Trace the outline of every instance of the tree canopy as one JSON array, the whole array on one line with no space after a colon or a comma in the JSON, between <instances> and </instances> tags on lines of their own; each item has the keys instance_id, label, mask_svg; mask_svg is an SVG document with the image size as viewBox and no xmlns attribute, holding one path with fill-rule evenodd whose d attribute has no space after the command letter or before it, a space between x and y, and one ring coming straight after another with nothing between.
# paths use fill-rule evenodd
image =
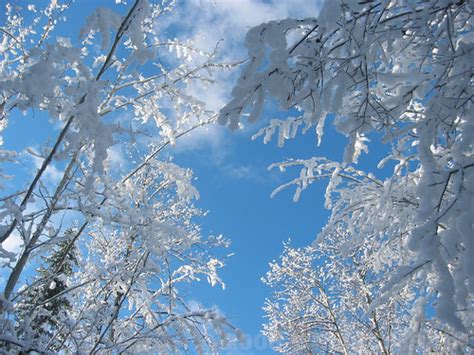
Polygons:
<instances>
[{"instance_id":1,"label":"tree canopy","mask_svg":"<svg viewBox=\"0 0 474 355\"><path fill-rule=\"evenodd\" d=\"M427 327L439 330L449 339L451 350L462 351L472 347L473 282L474 149L474 123L472 118L473 70L472 3L464 1L326 1L318 18L290 19L265 23L251 29L245 38L250 59L232 92L233 98L221 111L219 121L236 130L243 116L252 123L261 117L265 100L274 100L280 109L296 116L285 119L273 119L253 137L263 136L264 144L277 135L279 145L314 127L318 140L322 140L326 121L331 123L348 138L343 161L329 161L323 157L292 160L272 165L283 171L294 166L301 167L299 176L276 189L274 193L292 186L296 187L295 200L314 181L328 179L325 207L331 210L331 217L315 243L323 245L339 238L338 252L349 260L362 251L377 260L358 266L374 277L381 272L385 276L376 283L381 287L370 292L371 301L366 313L368 317L408 292L415 292L417 301L410 315L414 318L409 333L417 338ZM389 178L378 178L374 173L357 170L357 160L361 153L369 153L370 141L390 145L391 151L378 165L393 170ZM293 342L291 326L303 326L304 316L297 324L279 323L285 312L267 305L270 322L265 331L274 340ZM272 271L265 281L272 284L270 280L285 271ZM290 253L286 248L281 263L286 263ZM376 243L366 247L367 239ZM425 343L420 340L421 349L426 350ZM291 298L283 304L290 308ZM318 280L313 275L309 285ZM342 230L347 237L338 237ZM338 295L333 302L341 302ZM321 332L316 325L313 332Z\"/></svg>"},{"instance_id":2,"label":"tree canopy","mask_svg":"<svg viewBox=\"0 0 474 355\"><path fill-rule=\"evenodd\" d=\"M286 353L465 353L473 351L474 281L474 135L473 106L474 40L472 2L460 0L327 0L316 17L273 20L251 28L246 35L247 61L222 62L217 43L210 52L198 47L200 39L177 37L172 29L162 27L180 4L172 0L117 0L112 8L97 7L87 18L71 22L71 3L51 0L42 5L7 3L0 27L0 133L21 115L44 120L45 140L16 150L0 149L2 193L0 197L0 256L2 281L0 300L0 350L12 353L61 353L218 352L242 336L217 307L205 307L186 292L201 280L224 287L219 271L227 262L221 251L231 244L224 236L205 233L200 223L207 214L195 205L199 195L193 170L176 163L169 148L200 127L218 124L238 131L246 121L263 125L252 137L269 144L275 138L279 147L312 129L318 146L330 124L347 139L342 159L334 160L315 154L272 164L269 168L299 173L274 189L272 196L286 189L294 189L294 202L315 182L326 181L325 205L330 217L311 245L296 247L285 241L281 257L272 261L262 281L271 291L263 305L266 321L262 331L276 351ZM215 75L232 68L238 79L225 106L217 113L195 93L215 80ZM364 153L370 156L378 149L387 152L374 170L364 169L358 162ZM36 163L29 176L15 176L15 165L28 161ZM20 240L19 251L6 250L6 243ZM80 27L63 32L64 25L80 23ZM278 106L279 114L267 109L270 103ZM116 150L126 159L117 165Z\"/></svg>"},{"instance_id":3,"label":"tree canopy","mask_svg":"<svg viewBox=\"0 0 474 355\"><path fill-rule=\"evenodd\" d=\"M200 196L193 184L193 171L174 164L168 157L160 155L164 148L195 128L213 122L216 116L204 103L186 93L187 86L197 81L206 82L215 70L229 65L216 62L215 52L206 53L195 46L191 40L180 42L160 32L155 24L173 10L173 2L134 1L127 7L97 8L77 31L79 41L65 37L58 31L64 20L68 21L68 4L52 0L43 8L6 4L5 23L1 24L0 68L1 126L2 130L22 112L34 115L36 111L45 113L49 119L51 136L39 150L29 149L28 154L39 161L38 169L24 186L18 181L15 191L9 191L1 198L0 242L14 237L21 240L20 255L0 249L6 284L2 285L0 335L0 345L9 352L135 352L215 351L236 335L235 329L217 310L188 305L189 299L181 293L182 285L196 281L203 276L213 286L222 283L216 271L225 264L210 251L229 245L221 236L203 236L195 218L205 214L192 203ZM130 161L120 167L112 162L111 147L126 152ZM2 161L22 160L18 153L2 150ZM57 169L58 179L51 179L47 173ZM42 257L45 263L35 272L35 266Z\"/></svg>"}]
</instances>

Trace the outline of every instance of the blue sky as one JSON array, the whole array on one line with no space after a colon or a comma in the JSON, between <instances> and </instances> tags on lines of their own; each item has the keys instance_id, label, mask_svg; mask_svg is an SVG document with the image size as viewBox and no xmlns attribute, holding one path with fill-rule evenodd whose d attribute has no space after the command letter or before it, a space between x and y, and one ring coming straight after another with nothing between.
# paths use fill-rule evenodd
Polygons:
<instances>
[{"instance_id":1,"label":"blue sky","mask_svg":"<svg viewBox=\"0 0 474 355\"><path fill-rule=\"evenodd\" d=\"M262 306L270 291L259 280L267 271L269 262L277 258L282 250L282 242L291 238L293 246L303 246L313 242L329 214L323 209L325 183L317 183L303 193L299 203L292 203L293 190L284 191L271 200L270 194L278 185L292 178L298 171L290 171L286 173L266 170L270 164L292 158L309 158L316 155L341 161L345 142L345 138L333 131L328 123L321 147L316 148L316 138L313 130L287 142L283 148L278 148L275 140L265 146L259 138L254 142L250 138L266 120L286 116L269 106L260 122L239 132L229 132L226 128L218 126L202 129L185 138L169 151L180 165L192 168L196 177L196 183L201 195L198 206L209 211L208 216L201 221L204 233L222 234L233 242L228 253L235 253L220 274L226 285L226 289L212 288L204 282L189 289L189 298L197 300L207 306L216 306L238 327L247 335L253 345L229 352L270 353L263 337L259 335L263 318ZM242 44L247 30L263 21L292 16L303 17L316 16L320 1L290 0L283 1L231 0L216 1L200 0L178 0L177 10L167 23L161 24L173 36L185 37L191 35L200 37L199 44L206 49L212 48L218 40L223 39L221 46L221 59L226 60L244 59L246 52ZM43 130L41 122L47 117L39 116L15 119L5 134L5 148L16 149L45 141L49 132ZM237 73L226 72L217 76L218 83L199 95L211 108L218 109L226 102ZM65 34L75 38L84 18L96 6L112 6L116 2L112 0L93 1L77 0L69 14L75 13L64 26ZM369 159L365 155L361 159L361 165L371 171L376 164L379 153Z\"/></svg>"},{"instance_id":2,"label":"blue sky","mask_svg":"<svg viewBox=\"0 0 474 355\"><path fill-rule=\"evenodd\" d=\"M224 291L207 287L194 288L196 298L208 306L215 305L225 313L233 323L248 335L249 341L255 346L250 349L250 353L271 353L264 339L259 336L263 320L263 312L261 308L270 291L259 279L268 271L268 264L279 257L283 248L282 243L290 238L292 246L297 247L305 246L313 242L329 216L328 211L324 209L324 195L326 186L324 181L313 183L311 187L303 192L298 203L292 203L294 189L284 190L273 198L269 196L277 186L295 177L299 172L298 168L282 173L276 170L268 171L267 167L272 163L284 161L290 158L309 158L313 156L324 156L330 159L341 161L346 140L328 124L321 146L317 147L315 134L312 130L285 143L284 147L278 148L275 140L265 145L261 140L252 141L250 137L257 127L250 127L247 132L232 133L222 128L225 143L219 147L219 154L225 154L225 159L214 159L215 147L203 146L198 149L177 155L174 159L182 165L192 167L197 178L196 184L202 196L197 205L211 212L203 221L204 232L221 233L232 241L231 250L235 255L228 259L228 263L221 273L226 286ZM372 152L370 156L363 154L360 159L360 167L377 173L376 165L389 147L383 146ZM274 117L277 113L272 110L267 110L266 114Z\"/></svg>"},{"instance_id":3,"label":"blue sky","mask_svg":"<svg viewBox=\"0 0 474 355\"><path fill-rule=\"evenodd\" d=\"M221 273L226 285L225 291L198 288L202 296L196 298L209 305L216 304L226 315L252 339L260 333L263 313L261 308L270 290L261 283L260 279L268 269L268 263L277 258L282 250L282 242L291 238L293 246L303 246L312 242L327 218L327 211L323 210L325 184L316 184L303 195L298 203L292 203L292 190L285 191L271 199L270 195L273 189L286 179L290 178L292 174L282 174L276 171L267 171L267 165L287 158L306 157L321 153L336 156L342 156L343 140L335 135L327 139L328 144L316 150L315 137L309 134L287 144L283 149L277 148L275 142L264 145L259 141L251 141L248 134L233 134L225 132L228 152L228 157L222 166L208 158L213 152L208 148L177 156L176 160L184 165L193 167L197 179L196 184L201 193L200 206L211 211L203 222L204 229L216 233L221 233L232 240L231 251L236 254L229 259L227 265ZM243 171L242 175L232 171Z\"/></svg>"}]
</instances>

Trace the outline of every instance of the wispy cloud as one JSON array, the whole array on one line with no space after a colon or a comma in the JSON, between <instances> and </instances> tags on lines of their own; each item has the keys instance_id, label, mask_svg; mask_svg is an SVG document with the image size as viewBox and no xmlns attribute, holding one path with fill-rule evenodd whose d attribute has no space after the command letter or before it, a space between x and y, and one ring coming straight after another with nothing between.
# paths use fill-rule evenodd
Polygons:
<instances>
[{"instance_id":1,"label":"wispy cloud","mask_svg":"<svg viewBox=\"0 0 474 355\"><path fill-rule=\"evenodd\" d=\"M194 38L194 42L197 47L208 52L212 51L218 43L218 61L230 63L238 62L246 59L247 53L244 43L246 34L249 29L263 22L291 17L305 17L316 16L322 0L309 1L305 0L191 0L179 2L171 16L161 21L159 25L166 34L171 37ZM238 70L222 70L214 73L214 82L205 87L200 84L191 84L188 89L190 94L206 104L209 109L217 111L229 100L232 87L236 80ZM178 151L184 151L196 148L204 144L213 149L219 149L225 139L225 135L219 127L208 126L204 129L194 131L187 137L180 140Z\"/></svg>"},{"instance_id":2,"label":"wispy cloud","mask_svg":"<svg viewBox=\"0 0 474 355\"><path fill-rule=\"evenodd\" d=\"M44 177L47 184L54 184L58 183L62 176L63 172L55 166L53 164L49 164L44 173ZM40 157L35 149L30 147L27 150L30 157L33 163L36 172L42 165L44 159Z\"/></svg>"},{"instance_id":3,"label":"wispy cloud","mask_svg":"<svg viewBox=\"0 0 474 355\"><path fill-rule=\"evenodd\" d=\"M211 51L218 42L219 44L219 58L226 62L236 62L246 59L247 53L244 44L246 34L249 29L263 22L290 17L305 17L316 15L319 7L319 1L295 0L276 0L272 1L252 0L218 0L214 1L204 0L190 0L180 4L174 14L176 20L180 22L182 34L194 37L196 45L204 50ZM219 110L229 98L232 86L235 81L236 71L222 71L216 74L216 82L204 90L196 87L194 93L212 109Z\"/></svg>"},{"instance_id":4,"label":"wispy cloud","mask_svg":"<svg viewBox=\"0 0 474 355\"><path fill-rule=\"evenodd\" d=\"M260 167L255 166L251 165L221 165L220 168L221 173L225 176L231 179L241 180L254 183L263 184L268 183L272 178L272 176L268 174L268 172Z\"/></svg>"},{"instance_id":5,"label":"wispy cloud","mask_svg":"<svg viewBox=\"0 0 474 355\"><path fill-rule=\"evenodd\" d=\"M223 144L223 142L227 133L225 128L216 124L209 124L198 128L181 137L178 142L173 148L175 153L182 153L190 151L194 151L203 148L208 148L213 151L218 151Z\"/></svg>"},{"instance_id":6,"label":"wispy cloud","mask_svg":"<svg viewBox=\"0 0 474 355\"><path fill-rule=\"evenodd\" d=\"M213 1L197 0L191 0L184 2L180 2L174 14L173 20L179 20L180 27L184 35L193 35L201 40L196 43L204 49L210 50L218 41L222 40L225 56L244 58L246 53L242 50L246 33L250 28L263 22L290 17L307 17L316 15L320 6L321 1L294 0L275 0L271 1L253 0L217 0Z\"/></svg>"}]
</instances>

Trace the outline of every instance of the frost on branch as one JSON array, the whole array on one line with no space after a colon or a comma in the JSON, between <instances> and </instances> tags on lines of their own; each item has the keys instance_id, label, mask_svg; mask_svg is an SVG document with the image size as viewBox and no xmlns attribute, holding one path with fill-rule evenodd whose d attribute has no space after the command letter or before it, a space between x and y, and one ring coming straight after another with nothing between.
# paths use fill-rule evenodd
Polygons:
<instances>
[{"instance_id":1,"label":"frost on branch","mask_svg":"<svg viewBox=\"0 0 474 355\"><path fill-rule=\"evenodd\" d=\"M289 242L284 243L284 250L278 261L270 262L270 269L262 281L272 288L272 293L265 303L264 309L267 320L263 327L263 334L267 336L276 351L284 353L404 353L417 351L422 352L428 349L435 352L445 352L453 346L452 340L434 327L426 320L421 317L414 336L412 332L413 323L412 316L419 308L415 300L422 298L417 289L409 287L402 287L396 296L375 310L370 309L373 301L380 293L380 284L387 271L393 270L400 253L397 243L381 243L375 238L367 238L357 251L352 251L346 254L342 252L340 245L350 240L350 233L339 227L334 234L327 236L324 243L297 249L291 247Z\"/></svg>"},{"instance_id":2,"label":"frost on branch","mask_svg":"<svg viewBox=\"0 0 474 355\"><path fill-rule=\"evenodd\" d=\"M299 176L274 190L273 195L286 188L296 187L295 201L310 184L319 180L328 180L325 207L331 210L331 216L315 242L314 248L326 250L314 256L315 263L324 263L330 252L325 248L329 245L336 249L340 261L335 264L335 268L352 260L354 253L370 254L370 263L363 264L364 271L381 276L377 281L377 291L372 293L372 300L365 313L382 312L390 302L399 302L400 295L407 290L414 293L411 303L417 298L418 308L420 324L412 326L409 322L400 327L400 334L411 339L409 349L399 345L402 350L411 352L431 347L430 343L440 337L430 330L438 330L447 337L448 349L464 349L469 346L469 332L462 327L471 322L469 304L471 298L466 282L456 285L457 277L466 280L471 269L465 264L460 264L459 255L463 251L458 249L464 242L458 230L459 221L469 224L462 216L456 215L455 234L449 233L444 225L438 231L438 240L442 248L438 257L450 266L446 273L437 265L440 261L426 256L434 252L425 245L421 251L411 245L414 235L419 229L419 207L418 186L422 173L421 169L409 171L411 157L400 156L400 151L394 150L390 158L398 160L393 175L385 179L380 179L371 174L321 158L314 158L307 160L295 160L273 165L283 171L302 165ZM318 275L332 283L341 270L332 271L323 269ZM337 285L334 292L344 294L350 290ZM455 301L465 305L467 309L457 310ZM415 313L415 309L407 306L409 316Z\"/></svg>"},{"instance_id":3,"label":"frost on branch","mask_svg":"<svg viewBox=\"0 0 474 355\"><path fill-rule=\"evenodd\" d=\"M204 237L195 219L205 214L192 205L199 194L193 183L192 172L174 163L162 153L182 136L215 120L216 114L190 94L189 86L210 82L214 70L230 66L216 62L216 52L207 53L196 48L192 39L181 42L158 31L157 23L172 10L174 2L138 0L130 2L129 7L99 8L86 19L83 27L69 33L57 33L56 24L74 15L68 12L69 3L52 0L42 9L38 4L22 8L15 4L5 4L5 21L0 28L0 130L8 129L8 123L23 113L33 121L38 111L48 118L41 130L49 131L51 137L38 150L25 147L26 153L0 151L0 163L16 159L23 163L38 162L38 168L28 172L27 182L14 176L14 191L5 191L0 200L0 243L18 243L18 251L0 250L3 286L0 301L0 347L3 352L71 353L214 352L236 338L236 330L219 312L190 302L187 295L193 283L202 280L212 286L224 284L217 273L226 262L213 253L229 244L223 237Z\"/></svg>"},{"instance_id":4,"label":"frost on branch","mask_svg":"<svg viewBox=\"0 0 474 355\"><path fill-rule=\"evenodd\" d=\"M336 129L348 138L343 161L334 165L344 169L328 167L313 158L280 164L302 166L301 175L279 189L296 185L295 198L315 180L326 177L330 181L325 205L331 209L332 215L322 235L330 234L340 222L349 230L350 239L345 247L355 251L365 238L374 235L382 239L398 238L404 248L397 266L387 277L376 304L381 308L404 287L416 287L421 294L415 314L417 319L433 319L439 328L453 340L452 352L471 349L474 283L473 250L474 180L473 62L474 39L472 24L473 3L466 1L423 1L386 0L380 1L326 1L318 18L288 19L261 24L247 32L247 45L249 60L232 92L233 98L220 112L219 121L235 130L241 119L258 109L264 99L276 101L282 111L300 112L299 117L272 121L258 133L267 143L278 131L278 145L296 136L299 125L306 129L314 126L319 140L322 136L325 120L335 125ZM354 165L362 151L369 154L368 135L373 142L392 145L392 153L381 162L395 165L392 176L386 179L377 179L364 172L360 174Z\"/></svg>"}]
</instances>

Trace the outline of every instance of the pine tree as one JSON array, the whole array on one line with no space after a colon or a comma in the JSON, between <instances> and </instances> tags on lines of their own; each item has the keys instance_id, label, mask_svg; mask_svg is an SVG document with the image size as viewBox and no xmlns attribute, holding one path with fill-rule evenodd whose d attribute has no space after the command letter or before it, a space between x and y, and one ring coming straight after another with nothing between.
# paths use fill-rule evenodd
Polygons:
<instances>
[{"instance_id":1,"label":"pine tree","mask_svg":"<svg viewBox=\"0 0 474 355\"><path fill-rule=\"evenodd\" d=\"M42 257L42 263L38 268L36 277L30 285L24 290L21 302L18 303L17 313L18 319L18 331L20 334L30 332L34 334L34 338L45 338L55 341L61 340L61 321L69 310L72 308L66 292L68 288L67 278L73 274L74 267L77 266L76 248L74 243L77 232L74 228L70 228L64 232L64 238L56 245L51 253ZM57 350L53 344L50 348Z\"/></svg>"}]
</instances>

